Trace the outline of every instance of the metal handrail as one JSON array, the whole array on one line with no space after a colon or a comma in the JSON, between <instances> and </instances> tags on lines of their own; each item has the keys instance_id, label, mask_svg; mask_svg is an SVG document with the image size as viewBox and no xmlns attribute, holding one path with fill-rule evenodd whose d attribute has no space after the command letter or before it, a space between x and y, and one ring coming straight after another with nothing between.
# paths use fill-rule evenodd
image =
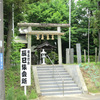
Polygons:
<instances>
[{"instance_id":1,"label":"metal handrail","mask_svg":"<svg viewBox=\"0 0 100 100\"><path fill-rule=\"evenodd\" d=\"M45 56L48 57L48 58L52 64L53 66L53 77L55 80L54 73L54 69L55 68L57 73L60 77L62 81L62 87L63 97L64 95L64 81L57 69L56 66L54 68L54 63L52 61L48 55Z\"/></svg>"}]
</instances>

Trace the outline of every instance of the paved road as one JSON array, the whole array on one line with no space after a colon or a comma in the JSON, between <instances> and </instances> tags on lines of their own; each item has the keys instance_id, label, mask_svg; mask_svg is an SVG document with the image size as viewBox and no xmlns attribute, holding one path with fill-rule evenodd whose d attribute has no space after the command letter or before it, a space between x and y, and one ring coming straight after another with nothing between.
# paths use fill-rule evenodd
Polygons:
<instances>
[{"instance_id":1,"label":"paved road","mask_svg":"<svg viewBox=\"0 0 100 100\"><path fill-rule=\"evenodd\" d=\"M64 96L60 97L62 96L55 96L57 97L54 96L50 96L52 97L48 96L49 97L43 96L38 99L41 100L100 100L100 94L98 95L80 95L68 96L62 97Z\"/></svg>"}]
</instances>

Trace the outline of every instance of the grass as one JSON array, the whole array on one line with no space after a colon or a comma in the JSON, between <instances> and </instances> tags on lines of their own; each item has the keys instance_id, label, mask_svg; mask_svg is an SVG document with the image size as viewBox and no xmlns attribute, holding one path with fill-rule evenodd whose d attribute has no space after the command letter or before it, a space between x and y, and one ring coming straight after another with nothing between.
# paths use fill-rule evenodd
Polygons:
<instances>
[{"instance_id":1,"label":"grass","mask_svg":"<svg viewBox=\"0 0 100 100\"><path fill-rule=\"evenodd\" d=\"M33 75L33 73L31 73L32 75L31 74L32 78L31 76L32 83L31 83L32 85L27 87L27 96L24 95L24 88L20 86L20 67L18 66L14 67L12 67L8 69L5 69L5 90L6 100L28 100L37 98L38 96L36 92L35 87ZM100 93L100 74L99 76L100 70L100 62L96 63L94 62L90 62L92 63L84 63L80 64L80 65L84 78L89 92L96 93Z\"/></svg>"},{"instance_id":2,"label":"grass","mask_svg":"<svg viewBox=\"0 0 100 100\"><path fill-rule=\"evenodd\" d=\"M24 95L24 88L20 86L20 70L19 66L15 66L17 67L12 67L8 69L5 69L5 92L6 100L25 100L34 99L38 97L37 92L36 94L35 88L33 76L33 74L31 75L32 77L31 76L32 80L31 78L32 82L31 86L28 86L27 89L27 96Z\"/></svg>"},{"instance_id":3,"label":"grass","mask_svg":"<svg viewBox=\"0 0 100 100\"><path fill-rule=\"evenodd\" d=\"M100 62L95 63L97 62L91 62L89 63L83 63L79 64L81 70L86 84L89 92L94 93L100 93ZM63 64L66 65L77 65L75 64L79 65L76 63L72 64Z\"/></svg>"},{"instance_id":4,"label":"grass","mask_svg":"<svg viewBox=\"0 0 100 100\"><path fill-rule=\"evenodd\" d=\"M94 63L96 62L93 62L89 63L84 63L80 64L80 66L84 79L87 86L89 92L96 93L100 93L100 62Z\"/></svg>"}]
</instances>

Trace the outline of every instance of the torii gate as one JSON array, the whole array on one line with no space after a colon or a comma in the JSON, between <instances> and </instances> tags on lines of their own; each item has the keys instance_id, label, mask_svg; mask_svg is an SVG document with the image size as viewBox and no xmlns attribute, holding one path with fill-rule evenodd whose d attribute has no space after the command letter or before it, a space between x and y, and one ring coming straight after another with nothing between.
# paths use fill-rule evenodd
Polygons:
<instances>
[{"instance_id":1,"label":"torii gate","mask_svg":"<svg viewBox=\"0 0 100 100\"><path fill-rule=\"evenodd\" d=\"M23 34L27 34L28 38L28 48L31 49L31 35L37 35L37 40L39 40L39 35L42 35L42 39L41 37L42 41L44 39L44 35L47 35L47 40L49 40L49 35L52 35L52 40L54 40L54 35L58 35L58 59L59 57L58 61L59 59L59 64L62 64L62 48L61 39L61 35L64 35L64 33L61 33L61 27L68 27L71 25L67 24L60 24L46 23L18 23L18 26L21 27L27 27L28 29L28 31L26 32L22 32L22 34L25 33ZM36 31L32 30L32 27L57 27L57 31Z\"/></svg>"}]
</instances>

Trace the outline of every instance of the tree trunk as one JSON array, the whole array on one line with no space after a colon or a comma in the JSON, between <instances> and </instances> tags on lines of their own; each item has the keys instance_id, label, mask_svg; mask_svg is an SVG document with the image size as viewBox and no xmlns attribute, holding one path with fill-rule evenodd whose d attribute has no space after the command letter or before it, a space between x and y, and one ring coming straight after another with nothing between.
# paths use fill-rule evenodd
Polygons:
<instances>
[{"instance_id":1,"label":"tree trunk","mask_svg":"<svg viewBox=\"0 0 100 100\"><path fill-rule=\"evenodd\" d=\"M98 30L99 40L99 49L98 60L100 63L100 30Z\"/></svg>"},{"instance_id":2,"label":"tree trunk","mask_svg":"<svg viewBox=\"0 0 100 100\"><path fill-rule=\"evenodd\" d=\"M7 47L6 50L7 48L6 55L6 63L5 64L6 68L10 68L10 60L11 50L11 46L12 34L12 14L9 15L9 19L8 22L9 20L8 24L8 28L7 41Z\"/></svg>"},{"instance_id":3,"label":"tree trunk","mask_svg":"<svg viewBox=\"0 0 100 100\"><path fill-rule=\"evenodd\" d=\"M98 33L99 39L99 49L98 60L100 63L100 29L98 29ZM100 1L98 1L98 10L100 10ZM100 16L100 15L99 14L99 16Z\"/></svg>"}]
</instances>

